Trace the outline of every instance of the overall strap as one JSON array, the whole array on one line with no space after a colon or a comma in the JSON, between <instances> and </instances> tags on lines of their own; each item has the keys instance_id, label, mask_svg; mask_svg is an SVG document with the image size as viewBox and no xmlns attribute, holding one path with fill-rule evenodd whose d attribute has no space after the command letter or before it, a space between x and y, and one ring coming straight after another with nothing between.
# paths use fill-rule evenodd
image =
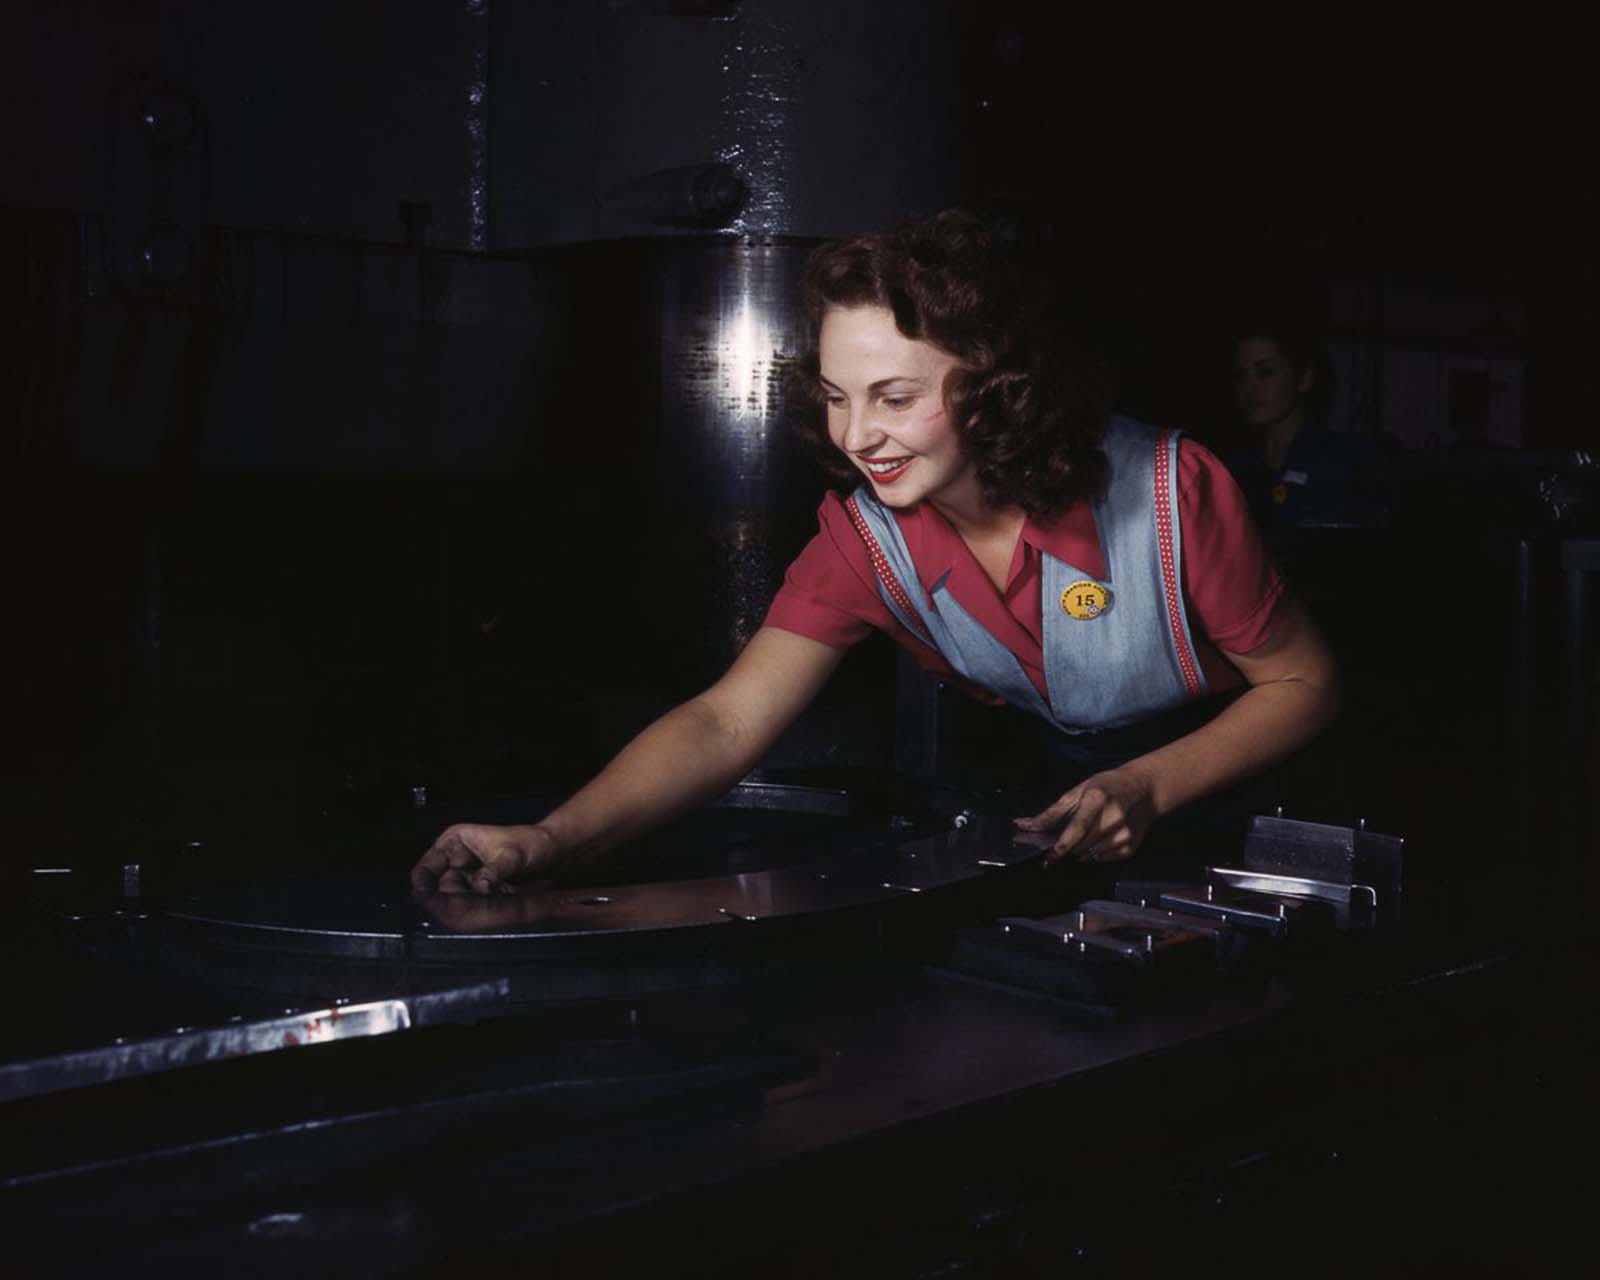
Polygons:
<instances>
[{"instance_id":1,"label":"overall strap","mask_svg":"<svg viewBox=\"0 0 1600 1280\"><path fill-rule=\"evenodd\" d=\"M887 603L905 628L930 649L937 649L919 621L919 614L903 585L893 571L883 550L860 511L856 494L852 494L845 502L845 508L853 526L864 543L869 559Z\"/></svg>"},{"instance_id":2,"label":"overall strap","mask_svg":"<svg viewBox=\"0 0 1600 1280\"><path fill-rule=\"evenodd\" d=\"M1043 559L1042 600L1046 675L1052 709L1059 724L1070 730L1104 730L1144 721L1203 695L1207 691L1190 631L1181 589L1182 533L1177 484L1177 435L1113 414L1102 441L1109 468L1106 491L1092 506L1105 567L1100 580L1046 554ZM1066 595L1080 585L1099 584L1108 599L1100 612L1086 617L1068 611Z\"/></svg>"}]
</instances>

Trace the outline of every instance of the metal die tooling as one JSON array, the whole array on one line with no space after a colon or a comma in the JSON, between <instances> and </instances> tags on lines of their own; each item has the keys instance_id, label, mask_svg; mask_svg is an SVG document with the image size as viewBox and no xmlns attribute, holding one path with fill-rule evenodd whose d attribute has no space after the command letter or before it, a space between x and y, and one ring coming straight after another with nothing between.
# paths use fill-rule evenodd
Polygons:
<instances>
[{"instance_id":1,"label":"metal die tooling","mask_svg":"<svg viewBox=\"0 0 1600 1280\"><path fill-rule=\"evenodd\" d=\"M1179 921L1151 916L1136 919L1120 912L1099 910L1093 903L1047 918L1002 917L990 925L957 931L949 951L949 968L964 975L1032 991L1098 1010L1111 1009L1139 1001L1156 991L1187 982L1215 970L1217 943L1210 929L1188 929Z\"/></svg>"}]
</instances>

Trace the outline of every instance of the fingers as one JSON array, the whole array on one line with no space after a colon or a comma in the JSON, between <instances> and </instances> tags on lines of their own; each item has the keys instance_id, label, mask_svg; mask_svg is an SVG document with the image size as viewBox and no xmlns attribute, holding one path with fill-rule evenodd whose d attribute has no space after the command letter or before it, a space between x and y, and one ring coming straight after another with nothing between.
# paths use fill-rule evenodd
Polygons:
<instances>
[{"instance_id":1,"label":"fingers","mask_svg":"<svg viewBox=\"0 0 1600 1280\"><path fill-rule=\"evenodd\" d=\"M1057 837L1050 852L1046 853L1045 862L1049 866L1067 856L1082 857L1092 851L1093 846L1100 833L1100 820L1103 810L1098 797L1091 794L1085 796L1073 813L1072 817Z\"/></svg>"},{"instance_id":2,"label":"fingers","mask_svg":"<svg viewBox=\"0 0 1600 1280\"><path fill-rule=\"evenodd\" d=\"M421 892L496 894L516 892L511 882L528 871L532 863L533 853L521 843L528 834L527 829L465 824L458 824L445 830L413 868L411 876L412 887Z\"/></svg>"},{"instance_id":3,"label":"fingers","mask_svg":"<svg viewBox=\"0 0 1600 1280\"><path fill-rule=\"evenodd\" d=\"M1047 847L1039 841L1048 840L1048 850L1044 862L1048 866L1067 858L1079 861L1115 861L1130 857L1138 841L1128 808L1116 795L1091 779L1070 791L1054 804L1035 817L1017 820L1016 825L1023 834L1022 842L1038 847Z\"/></svg>"},{"instance_id":4,"label":"fingers","mask_svg":"<svg viewBox=\"0 0 1600 1280\"><path fill-rule=\"evenodd\" d=\"M437 891L446 893L491 892L498 886L498 880L479 853L483 832L471 826L459 824L445 829L412 869L411 882L414 888L424 892Z\"/></svg>"},{"instance_id":5,"label":"fingers","mask_svg":"<svg viewBox=\"0 0 1600 1280\"><path fill-rule=\"evenodd\" d=\"M424 891L431 891L439 887L443 878L449 873L451 864L447 855L442 846L449 833L447 830L423 855L412 869L410 878L413 888Z\"/></svg>"},{"instance_id":6,"label":"fingers","mask_svg":"<svg viewBox=\"0 0 1600 1280\"><path fill-rule=\"evenodd\" d=\"M1037 831L1056 828L1072 814L1080 804L1084 788L1080 785L1066 792L1056 801L1043 811L1035 816L1015 819L1014 823L1020 829L1026 831Z\"/></svg>"}]
</instances>

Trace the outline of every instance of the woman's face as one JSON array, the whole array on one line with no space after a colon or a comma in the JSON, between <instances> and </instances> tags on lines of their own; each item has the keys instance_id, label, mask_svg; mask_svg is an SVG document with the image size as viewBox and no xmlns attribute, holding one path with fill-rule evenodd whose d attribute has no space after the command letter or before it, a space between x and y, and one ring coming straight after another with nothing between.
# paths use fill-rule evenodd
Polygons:
<instances>
[{"instance_id":1,"label":"woman's face","mask_svg":"<svg viewBox=\"0 0 1600 1280\"><path fill-rule=\"evenodd\" d=\"M958 359L930 343L904 337L886 307L829 308L822 318L819 341L820 380L826 397L829 438L869 481L879 499L891 507L907 507L922 499L963 504L977 499L980 492L973 463L965 454L943 397L947 377L959 367Z\"/></svg>"},{"instance_id":2,"label":"woman's face","mask_svg":"<svg viewBox=\"0 0 1600 1280\"><path fill-rule=\"evenodd\" d=\"M1312 375L1309 369L1298 375L1276 341L1270 338L1246 338L1237 344L1234 363L1234 383L1236 400L1241 416L1251 427L1264 430L1282 421L1298 408L1312 384Z\"/></svg>"}]
</instances>

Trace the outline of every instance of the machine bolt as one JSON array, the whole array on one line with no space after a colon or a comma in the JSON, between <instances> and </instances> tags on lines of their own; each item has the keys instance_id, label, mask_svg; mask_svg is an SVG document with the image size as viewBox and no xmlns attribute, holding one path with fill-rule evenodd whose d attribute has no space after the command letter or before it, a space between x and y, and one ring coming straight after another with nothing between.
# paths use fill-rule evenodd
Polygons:
<instances>
[{"instance_id":1,"label":"machine bolt","mask_svg":"<svg viewBox=\"0 0 1600 1280\"><path fill-rule=\"evenodd\" d=\"M973 820L975 816L970 810L962 810L952 817L952 826L958 830L962 829L969 825Z\"/></svg>"}]
</instances>

